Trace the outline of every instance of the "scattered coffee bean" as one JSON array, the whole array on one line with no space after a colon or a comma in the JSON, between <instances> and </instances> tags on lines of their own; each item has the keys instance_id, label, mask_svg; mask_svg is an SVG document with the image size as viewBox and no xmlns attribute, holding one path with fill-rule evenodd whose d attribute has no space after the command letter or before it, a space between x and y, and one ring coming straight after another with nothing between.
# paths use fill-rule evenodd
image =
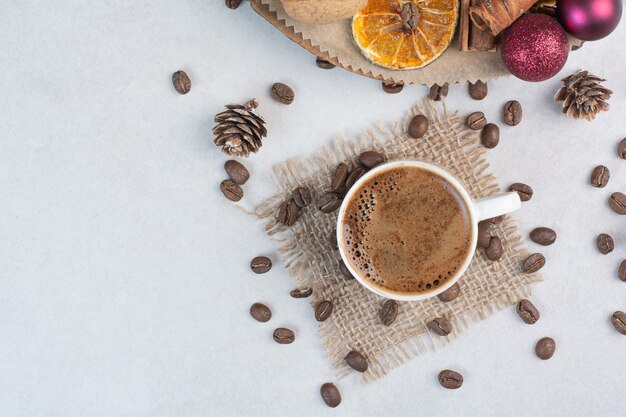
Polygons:
<instances>
[{"instance_id":1,"label":"scattered coffee bean","mask_svg":"<svg viewBox=\"0 0 626 417\"><path fill-rule=\"evenodd\" d=\"M608 183L610 175L610 172L606 166L600 165L593 169L591 174L590 181L591 185L597 188L601 188L605 187Z\"/></svg>"},{"instance_id":2,"label":"scattered coffee bean","mask_svg":"<svg viewBox=\"0 0 626 417\"><path fill-rule=\"evenodd\" d=\"M626 159L626 138L623 138L618 145L618 147L617 152L619 157L623 159Z\"/></svg>"},{"instance_id":3,"label":"scattered coffee bean","mask_svg":"<svg viewBox=\"0 0 626 417\"><path fill-rule=\"evenodd\" d=\"M525 273L533 273L538 271L544 266L546 261L544 256L539 253L534 253L527 257L523 263L522 268Z\"/></svg>"},{"instance_id":4,"label":"scattered coffee bean","mask_svg":"<svg viewBox=\"0 0 626 417\"><path fill-rule=\"evenodd\" d=\"M337 167L335 172L331 181L331 189L334 191L339 191L344 189L346 185L346 180L349 174L349 169L348 165L344 163L340 163Z\"/></svg>"},{"instance_id":5,"label":"scattered coffee bean","mask_svg":"<svg viewBox=\"0 0 626 417\"><path fill-rule=\"evenodd\" d=\"M413 117L410 121L408 128L408 134L411 138L415 138L415 139L423 137L427 131L429 127L429 122L427 117L421 114Z\"/></svg>"},{"instance_id":6,"label":"scattered coffee bean","mask_svg":"<svg viewBox=\"0 0 626 417\"><path fill-rule=\"evenodd\" d=\"M339 261L339 268L342 274L345 278L350 279L354 279L354 276L353 276L343 260L341 258Z\"/></svg>"},{"instance_id":7,"label":"scattered coffee bean","mask_svg":"<svg viewBox=\"0 0 626 417\"><path fill-rule=\"evenodd\" d=\"M500 134L499 127L492 123L487 123L484 127L481 133L481 142L486 148L490 149L494 148L498 145L500 138Z\"/></svg>"},{"instance_id":8,"label":"scattered coffee bean","mask_svg":"<svg viewBox=\"0 0 626 417\"><path fill-rule=\"evenodd\" d=\"M548 246L554 243L557 237L556 233L553 229L546 227L540 227L533 229L530 233L530 237L532 241L536 243L544 246Z\"/></svg>"},{"instance_id":9,"label":"scattered coffee bean","mask_svg":"<svg viewBox=\"0 0 626 417\"><path fill-rule=\"evenodd\" d=\"M596 243L597 247L600 252L600 253L605 255L613 251L614 249L614 243L613 239L610 235L603 233L597 236Z\"/></svg>"},{"instance_id":10,"label":"scattered coffee bean","mask_svg":"<svg viewBox=\"0 0 626 417\"><path fill-rule=\"evenodd\" d=\"M496 236L492 236L487 247L485 249L485 254L488 259L492 261L498 261L502 257L503 253L503 248L502 243L500 238Z\"/></svg>"},{"instance_id":11,"label":"scattered coffee bean","mask_svg":"<svg viewBox=\"0 0 626 417\"><path fill-rule=\"evenodd\" d=\"M324 300L318 304L315 310L315 319L319 322L323 322L329 318L333 311L333 303L328 300Z\"/></svg>"},{"instance_id":12,"label":"scattered coffee bean","mask_svg":"<svg viewBox=\"0 0 626 417\"><path fill-rule=\"evenodd\" d=\"M489 219L487 219L487 221L494 225L501 223L504 220L505 216L506 215L502 215Z\"/></svg>"},{"instance_id":13,"label":"scattered coffee bean","mask_svg":"<svg viewBox=\"0 0 626 417\"><path fill-rule=\"evenodd\" d=\"M396 83L383 81L382 84L383 91L389 94L396 94L402 91L404 85L400 83Z\"/></svg>"},{"instance_id":14,"label":"scattered coffee bean","mask_svg":"<svg viewBox=\"0 0 626 417\"><path fill-rule=\"evenodd\" d=\"M443 84L445 85L440 86L437 84L433 84L430 88L429 94L429 98L434 101L440 101L447 96L449 91L449 87L448 83Z\"/></svg>"},{"instance_id":15,"label":"scattered coffee bean","mask_svg":"<svg viewBox=\"0 0 626 417\"><path fill-rule=\"evenodd\" d=\"M389 299L384 302L379 312L379 318L382 323L386 326L390 326L395 320L398 314L398 303L394 300Z\"/></svg>"},{"instance_id":16,"label":"scattered coffee bean","mask_svg":"<svg viewBox=\"0 0 626 417\"><path fill-rule=\"evenodd\" d=\"M364 166L369 169L373 168L378 165L382 164L385 160L384 155L375 151L363 151L359 156L359 162Z\"/></svg>"},{"instance_id":17,"label":"scattered coffee bean","mask_svg":"<svg viewBox=\"0 0 626 417\"><path fill-rule=\"evenodd\" d=\"M172 73L172 82L176 91L180 94L183 95L187 94L191 88L191 81L188 75L184 71L180 70Z\"/></svg>"},{"instance_id":18,"label":"scattered coffee bean","mask_svg":"<svg viewBox=\"0 0 626 417\"><path fill-rule=\"evenodd\" d=\"M618 277L621 281L626 282L626 260L623 260L620 265L618 269Z\"/></svg>"},{"instance_id":19,"label":"scattered coffee bean","mask_svg":"<svg viewBox=\"0 0 626 417\"><path fill-rule=\"evenodd\" d=\"M290 291L290 296L294 298L306 298L312 295L313 291L311 287L303 287L305 288L300 288Z\"/></svg>"},{"instance_id":20,"label":"scattered coffee bean","mask_svg":"<svg viewBox=\"0 0 626 417\"><path fill-rule=\"evenodd\" d=\"M354 350L352 350L346 355L345 360L348 366L357 371L361 373L367 371L368 367L368 363L365 357L360 353Z\"/></svg>"},{"instance_id":21,"label":"scattered coffee bean","mask_svg":"<svg viewBox=\"0 0 626 417\"><path fill-rule=\"evenodd\" d=\"M521 122L522 118L522 107L520 103L516 100L512 100L507 102L504 106L503 113L503 117L504 123L510 126L516 126Z\"/></svg>"},{"instance_id":22,"label":"scattered coffee bean","mask_svg":"<svg viewBox=\"0 0 626 417\"><path fill-rule=\"evenodd\" d=\"M456 299L461 293L460 285L457 282L450 287L446 290L438 295L439 300L445 303L446 302L450 302Z\"/></svg>"},{"instance_id":23,"label":"scattered coffee bean","mask_svg":"<svg viewBox=\"0 0 626 417\"><path fill-rule=\"evenodd\" d=\"M317 201L317 206L320 211L324 213L331 213L337 210L340 206L342 201L340 195L336 192L328 192L324 195Z\"/></svg>"},{"instance_id":24,"label":"scattered coffee bean","mask_svg":"<svg viewBox=\"0 0 626 417\"><path fill-rule=\"evenodd\" d=\"M276 328L273 333L273 338L276 343L283 344L292 344L295 340L295 335L293 331L289 329L285 328Z\"/></svg>"},{"instance_id":25,"label":"scattered coffee bean","mask_svg":"<svg viewBox=\"0 0 626 417\"><path fill-rule=\"evenodd\" d=\"M608 203L611 209L616 213L622 215L626 215L626 195L620 192L615 192L608 198Z\"/></svg>"},{"instance_id":26,"label":"scattered coffee bean","mask_svg":"<svg viewBox=\"0 0 626 417\"><path fill-rule=\"evenodd\" d=\"M271 96L277 101L283 104L290 105L293 101L295 95L293 89L285 84L277 82L278 83L274 83L271 89Z\"/></svg>"},{"instance_id":27,"label":"scattered coffee bean","mask_svg":"<svg viewBox=\"0 0 626 417\"><path fill-rule=\"evenodd\" d=\"M540 313L530 300L526 299L521 299L516 306L516 310L518 314L523 321L528 324L533 324L537 322L540 317Z\"/></svg>"},{"instance_id":28,"label":"scattered coffee bean","mask_svg":"<svg viewBox=\"0 0 626 417\"><path fill-rule=\"evenodd\" d=\"M488 88L487 84L479 80L475 83L468 82L468 91L471 98L475 100L481 100L486 97L488 92Z\"/></svg>"},{"instance_id":29,"label":"scattered coffee bean","mask_svg":"<svg viewBox=\"0 0 626 417\"><path fill-rule=\"evenodd\" d=\"M554 339L548 337L544 337L537 342L535 349L536 354L540 359L545 360L550 359L553 355L555 351L556 345Z\"/></svg>"},{"instance_id":30,"label":"scattered coffee bean","mask_svg":"<svg viewBox=\"0 0 626 417\"><path fill-rule=\"evenodd\" d=\"M487 248L491 239L490 228L490 221L485 220L478 223L477 246L481 248Z\"/></svg>"},{"instance_id":31,"label":"scattered coffee bean","mask_svg":"<svg viewBox=\"0 0 626 417\"><path fill-rule=\"evenodd\" d=\"M361 167L357 167L351 171L346 180L346 189L350 189L363 174L365 174L365 170Z\"/></svg>"},{"instance_id":32,"label":"scattered coffee bean","mask_svg":"<svg viewBox=\"0 0 626 417\"><path fill-rule=\"evenodd\" d=\"M624 335L626 335L626 313L625 313L621 311L617 311L611 316L611 321L616 330L620 333Z\"/></svg>"},{"instance_id":33,"label":"scattered coffee bean","mask_svg":"<svg viewBox=\"0 0 626 417\"><path fill-rule=\"evenodd\" d=\"M510 186L509 191L514 191L518 193L520 197L520 200L524 202L528 201L532 198L533 194L533 189L529 186L525 184L521 183L515 183Z\"/></svg>"},{"instance_id":34,"label":"scattered coffee bean","mask_svg":"<svg viewBox=\"0 0 626 417\"><path fill-rule=\"evenodd\" d=\"M324 69L331 69L335 68L335 65L330 62L323 59L319 57L317 57L316 60L316 64L319 68Z\"/></svg>"},{"instance_id":35,"label":"scattered coffee bean","mask_svg":"<svg viewBox=\"0 0 626 417\"><path fill-rule=\"evenodd\" d=\"M427 323L428 329L440 336L446 336L450 334L452 330L452 325L447 319L443 318L436 318L431 321Z\"/></svg>"},{"instance_id":36,"label":"scattered coffee bean","mask_svg":"<svg viewBox=\"0 0 626 417\"><path fill-rule=\"evenodd\" d=\"M225 171L232 181L239 185L243 185L248 180L250 176L249 172L243 164L235 160L229 160L225 162L224 167Z\"/></svg>"},{"instance_id":37,"label":"scattered coffee bean","mask_svg":"<svg viewBox=\"0 0 626 417\"><path fill-rule=\"evenodd\" d=\"M467 117L466 122L466 126L473 130L479 130L485 127L487 123L487 121L483 112L478 111L472 113Z\"/></svg>"},{"instance_id":38,"label":"scattered coffee bean","mask_svg":"<svg viewBox=\"0 0 626 417\"><path fill-rule=\"evenodd\" d=\"M450 389L457 389L461 387L463 383L463 379L462 375L454 371L450 370L442 370L438 375L438 379L440 384L445 388Z\"/></svg>"},{"instance_id":39,"label":"scattered coffee bean","mask_svg":"<svg viewBox=\"0 0 626 417\"><path fill-rule=\"evenodd\" d=\"M266 322L270 320L272 315L271 311L269 307L261 303L254 303L250 308L250 315L255 319L260 322Z\"/></svg>"},{"instance_id":40,"label":"scattered coffee bean","mask_svg":"<svg viewBox=\"0 0 626 417\"><path fill-rule=\"evenodd\" d=\"M243 0L225 0L225 6L231 9L237 9L240 5L242 1Z\"/></svg>"},{"instance_id":41,"label":"scattered coffee bean","mask_svg":"<svg viewBox=\"0 0 626 417\"><path fill-rule=\"evenodd\" d=\"M329 237L329 241L330 245L333 250L338 250L337 233L335 228Z\"/></svg>"},{"instance_id":42,"label":"scattered coffee bean","mask_svg":"<svg viewBox=\"0 0 626 417\"><path fill-rule=\"evenodd\" d=\"M282 203L278 211L277 217L277 221L289 227L294 225L300 216L300 209L294 200L290 199Z\"/></svg>"},{"instance_id":43,"label":"scattered coffee bean","mask_svg":"<svg viewBox=\"0 0 626 417\"><path fill-rule=\"evenodd\" d=\"M324 402L325 402L327 406L334 408L338 406L341 402L341 396L339 391L335 385L331 383L324 383L320 389L320 393Z\"/></svg>"},{"instance_id":44,"label":"scattered coffee bean","mask_svg":"<svg viewBox=\"0 0 626 417\"><path fill-rule=\"evenodd\" d=\"M258 256L253 258L250 264L250 267L253 272L257 274L262 274L268 272L272 267L272 262L268 257L264 256Z\"/></svg>"},{"instance_id":45,"label":"scattered coffee bean","mask_svg":"<svg viewBox=\"0 0 626 417\"><path fill-rule=\"evenodd\" d=\"M304 208L310 205L312 201L312 197L309 189L305 187L298 187L292 192L292 196L293 200L298 207Z\"/></svg>"},{"instance_id":46,"label":"scattered coffee bean","mask_svg":"<svg viewBox=\"0 0 626 417\"><path fill-rule=\"evenodd\" d=\"M233 181L229 179L220 182L220 190L226 198L230 200L235 202L240 201L243 196L243 191L241 187Z\"/></svg>"}]
</instances>

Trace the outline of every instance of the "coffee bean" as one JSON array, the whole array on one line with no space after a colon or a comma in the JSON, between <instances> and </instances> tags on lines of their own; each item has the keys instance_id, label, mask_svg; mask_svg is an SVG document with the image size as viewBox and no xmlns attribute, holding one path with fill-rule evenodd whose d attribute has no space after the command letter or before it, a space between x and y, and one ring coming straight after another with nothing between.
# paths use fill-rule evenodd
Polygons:
<instances>
[{"instance_id":1,"label":"coffee bean","mask_svg":"<svg viewBox=\"0 0 626 417\"><path fill-rule=\"evenodd\" d=\"M347 178L350 172L348 165L344 163L340 163L337 167L333 176L331 183L331 189L334 191L339 191L345 188Z\"/></svg>"},{"instance_id":2,"label":"coffee bean","mask_svg":"<svg viewBox=\"0 0 626 417\"><path fill-rule=\"evenodd\" d=\"M507 102L504 106L503 113L503 117L504 123L510 126L516 126L521 122L522 118L522 107L520 103L516 100L512 100Z\"/></svg>"},{"instance_id":3,"label":"coffee bean","mask_svg":"<svg viewBox=\"0 0 626 417\"><path fill-rule=\"evenodd\" d=\"M449 87L448 83L446 83L441 86L437 84L433 84L430 88L429 94L429 98L434 101L440 101L448 95Z\"/></svg>"},{"instance_id":4,"label":"coffee bean","mask_svg":"<svg viewBox=\"0 0 626 417\"><path fill-rule=\"evenodd\" d=\"M318 304L315 310L315 319L319 322L323 322L329 318L333 311L333 303L328 300L324 300Z\"/></svg>"},{"instance_id":5,"label":"coffee bean","mask_svg":"<svg viewBox=\"0 0 626 417\"><path fill-rule=\"evenodd\" d=\"M290 105L293 101L295 95L293 89L285 84L277 82L278 83L274 83L271 89L271 96L277 101L283 104Z\"/></svg>"},{"instance_id":6,"label":"coffee bean","mask_svg":"<svg viewBox=\"0 0 626 417\"><path fill-rule=\"evenodd\" d=\"M404 85L400 83L396 83L383 81L382 84L383 91L389 94L396 94L402 91Z\"/></svg>"},{"instance_id":7,"label":"coffee bean","mask_svg":"<svg viewBox=\"0 0 626 417\"><path fill-rule=\"evenodd\" d=\"M309 189L305 187L297 187L292 193L292 197L296 205L301 208L304 208L310 205L312 201L312 197Z\"/></svg>"},{"instance_id":8,"label":"coffee bean","mask_svg":"<svg viewBox=\"0 0 626 417\"><path fill-rule=\"evenodd\" d=\"M450 370L442 370L438 375L438 380L440 384L444 387L448 389L457 389L461 387L463 383L463 379L462 375L454 371Z\"/></svg>"},{"instance_id":9,"label":"coffee bean","mask_svg":"<svg viewBox=\"0 0 626 417\"><path fill-rule=\"evenodd\" d=\"M544 246L548 246L554 243L557 237L557 235L554 230L547 227L540 227L533 229L530 233L530 237L532 241L536 243Z\"/></svg>"},{"instance_id":10,"label":"coffee bean","mask_svg":"<svg viewBox=\"0 0 626 417\"><path fill-rule=\"evenodd\" d=\"M346 180L346 184L345 185L348 190L350 189L363 174L365 174L365 170L364 169L360 167L356 167L355 169L351 171Z\"/></svg>"},{"instance_id":11,"label":"coffee bean","mask_svg":"<svg viewBox=\"0 0 626 417\"><path fill-rule=\"evenodd\" d=\"M331 383L324 383L320 389L320 393L324 402L325 402L327 406L334 408L338 406L341 402L341 396L339 391L335 385Z\"/></svg>"},{"instance_id":12,"label":"coffee bean","mask_svg":"<svg viewBox=\"0 0 626 417\"><path fill-rule=\"evenodd\" d=\"M359 156L359 162L364 166L369 169L373 168L378 165L382 164L385 160L384 155L375 151L363 151Z\"/></svg>"},{"instance_id":13,"label":"coffee bean","mask_svg":"<svg viewBox=\"0 0 626 417\"><path fill-rule=\"evenodd\" d=\"M479 130L485 127L487 123L487 121L483 112L478 111L472 113L467 117L466 122L466 126L473 130Z\"/></svg>"},{"instance_id":14,"label":"coffee bean","mask_svg":"<svg viewBox=\"0 0 626 417\"><path fill-rule=\"evenodd\" d=\"M240 5L242 1L243 0L225 0L225 6L231 9L237 9Z\"/></svg>"},{"instance_id":15,"label":"coffee bean","mask_svg":"<svg viewBox=\"0 0 626 417\"><path fill-rule=\"evenodd\" d=\"M439 300L443 302L450 302L456 299L461 293L460 285L457 282L450 287L446 290L438 295Z\"/></svg>"},{"instance_id":16,"label":"coffee bean","mask_svg":"<svg viewBox=\"0 0 626 417\"><path fill-rule=\"evenodd\" d=\"M323 59L319 57L317 57L316 60L316 64L319 68L324 69L330 69L335 68L335 65L330 62Z\"/></svg>"},{"instance_id":17,"label":"coffee bean","mask_svg":"<svg viewBox=\"0 0 626 417\"><path fill-rule=\"evenodd\" d=\"M331 249L336 250L338 249L337 234L337 232L335 228L329 237L329 244L330 242Z\"/></svg>"},{"instance_id":18,"label":"coffee bean","mask_svg":"<svg viewBox=\"0 0 626 417\"><path fill-rule=\"evenodd\" d=\"M488 87L486 83L479 80L474 83L468 82L468 91L471 98L475 100L481 100L486 97L488 92Z\"/></svg>"},{"instance_id":19,"label":"coffee bean","mask_svg":"<svg viewBox=\"0 0 626 417\"><path fill-rule=\"evenodd\" d=\"M481 133L481 142L486 148L490 149L494 148L498 145L500 138L500 134L499 127L492 123L487 123L484 127Z\"/></svg>"},{"instance_id":20,"label":"coffee bean","mask_svg":"<svg viewBox=\"0 0 626 417\"><path fill-rule=\"evenodd\" d=\"M398 303L394 300L389 299L384 302L379 312L379 318L382 324L389 327L393 323L396 318L398 314Z\"/></svg>"},{"instance_id":21,"label":"coffee bean","mask_svg":"<svg viewBox=\"0 0 626 417\"><path fill-rule=\"evenodd\" d=\"M258 256L253 258L250 264L250 267L253 272L257 274L262 274L268 272L272 267L272 262L268 257L264 256Z\"/></svg>"},{"instance_id":22,"label":"coffee bean","mask_svg":"<svg viewBox=\"0 0 626 417\"><path fill-rule=\"evenodd\" d=\"M502 243L500 238L496 236L492 236L489 242L489 244L485 249L485 254L488 259L492 261L498 261L502 257L503 253L503 248Z\"/></svg>"},{"instance_id":23,"label":"coffee bean","mask_svg":"<svg viewBox=\"0 0 626 417\"><path fill-rule=\"evenodd\" d=\"M611 209L616 213L622 215L626 215L626 195L620 192L615 192L608 198L608 203Z\"/></svg>"},{"instance_id":24,"label":"coffee bean","mask_svg":"<svg viewBox=\"0 0 626 417\"><path fill-rule=\"evenodd\" d=\"M317 202L317 206L320 211L324 213L331 213L337 210L340 206L342 201L340 195L336 192L326 192Z\"/></svg>"},{"instance_id":25,"label":"coffee bean","mask_svg":"<svg viewBox=\"0 0 626 417\"><path fill-rule=\"evenodd\" d=\"M250 315L255 319L260 322L266 322L270 320L272 315L271 311L269 307L261 303L254 303L250 308Z\"/></svg>"},{"instance_id":26,"label":"coffee bean","mask_svg":"<svg viewBox=\"0 0 626 417\"><path fill-rule=\"evenodd\" d=\"M532 198L533 194L533 189L529 186L525 184L521 183L515 183L510 186L509 191L513 191L517 192L519 196L521 201L528 201Z\"/></svg>"},{"instance_id":27,"label":"coffee bean","mask_svg":"<svg viewBox=\"0 0 626 417\"><path fill-rule=\"evenodd\" d=\"M180 70L172 73L172 82L175 89L179 94L184 95L190 91L191 87L191 81L188 75L184 71Z\"/></svg>"},{"instance_id":28,"label":"coffee bean","mask_svg":"<svg viewBox=\"0 0 626 417\"><path fill-rule=\"evenodd\" d=\"M614 243L613 239L610 235L603 233L599 235L598 235L596 240L596 244L598 249L600 253L605 255L613 251L614 249Z\"/></svg>"},{"instance_id":29,"label":"coffee bean","mask_svg":"<svg viewBox=\"0 0 626 417\"><path fill-rule=\"evenodd\" d=\"M618 269L618 277L621 281L626 282L626 260L623 260L620 265Z\"/></svg>"},{"instance_id":30,"label":"coffee bean","mask_svg":"<svg viewBox=\"0 0 626 417\"><path fill-rule=\"evenodd\" d=\"M305 288L300 288L290 291L290 296L294 298L306 298L312 295L313 291L311 287L303 287Z\"/></svg>"},{"instance_id":31,"label":"coffee bean","mask_svg":"<svg viewBox=\"0 0 626 417\"><path fill-rule=\"evenodd\" d=\"M540 359L545 360L550 359L553 355L555 351L556 345L554 339L548 337L544 337L537 342L535 349L536 354Z\"/></svg>"},{"instance_id":32,"label":"coffee bean","mask_svg":"<svg viewBox=\"0 0 626 417\"><path fill-rule=\"evenodd\" d=\"M344 277L348 279L354 279L354 276L353 276L343 260L341 258L339 261L339 268Z\"/></svg>"},{"instance_id":33,"label":"coffee bean","mask_svg":"<svg viewBox=\"0 0 626 417\"><path fill-rule=\"evenodd\" d=\"M546 261L544 256L539 253L534 253L527 257L523 263L522 268L525 273L533 273L538 271L544 266Z\"/></svg>"},{"instance_id":34,"label":"coffee bean","mask_svg":"<svg viewBox=\"0 0 626 417\"><path fill-rule=\"evenodd\" d=\"M528 324L533 324L537 322L540 317L540 313L530 300L522 299L517 303L516 310L518 314L523 321Z\"/></svg>"},{"instance_id":35,"label":"coffee bean","mask_svg":"<svg viewBox=\"0 0 626 417\"><path fill-rule=\"evenodd\" d=\"M408 128L408 134L411 138L415 138L415 139L423 137L427 131L429 127L429 121L427 117L421 114L413 117L410 121Z\"/></svg>"},{"instance_id":36,"label":"coffee bean","mask_svg":"<svg viewBox=\"0 0 626 417\"><path fill-rule=\"evenodd\" d=\"M481 248L487 248L491 239L490 228L490 222L485 220L478 223L477 246Z\"/></svg>"},{"instance_id":37,"label":"coffee bean","mask_svg":"<svg viewBox=\"0 0 626 417\"><path fill-rule=\"evenodd\" d=\"M277 217L277 221L289 227L294 225L300 216L300 209L294 200L290 199L282 203L278 211Z\"/></svg>"},{"instance_id":38,"label":"coffee bean","mask_svg":"<svg viewBox=\"0 0 626 417\"><path fill-rule=\"evenodd\" d=\"M623 138L618 145L618 149L617 150L619 158L626 159L626 138Z\"/></svg>"},{"instance_id":39,"label":"coffee bean","mask_svg":"<svg viewBox=\"0 0 626 417\"><path fill-rule=\"evenodd\" d=\"M626 335L626 313L625 313L621 311L617 311L611 316L611 321L616 330L620 333L624 335Z\"/></svg>"},{"instance_id":40,"label":"coffee bean","mask_svg":"<svg viewBox=\"0 0 626 417\"><path fill-rule=\"evenodd\" d=\"M352 350L345 356L345 360L348 366L357 371L361 373L367 371L368 367L368 363L365 357L360 353L354 350Z\"/></svg>"},{"instance_id":41,"label":"coffee bean","mask_svg":"<svg viewBox=\"0 0 626 417\"><path fill-rule=\"evenodd\" d=\"M220 190L226 198L230 200L235 202L240 201L243 196L243 191L241 187L233 181L229 179L220 182Z\"/></svg>"},{"instance_id":42,"label":"coffee bean","mask_svg":"<svg viewBox=\"0 0 626 417\"><path fill-rule=\"evenodd\" d=\"M452 330L452 325L447 319L443 318L436 318L426 324L429 330L440 336L446 336L450 334Z\"/></svg>"},{"instance_id":43,"label":"coffee bean","mask_svg":"<svg viewBox=\"0 0 626 417\"><path fill-rule=\"evenodd\" d=\"M591 174L590 181L591 185L597 188L601 188L605 187L608 183L610 175L610 172L606 166L600 165L593 169Z\"/></svg>"},{"instance_id":44,"label":"coffee bean","mask_svg":"<svg viewBox=\"0 0 626 417\"><path fill-rule=\"evenodd\" d=\"M276 343L283 344L292 344L295 340L295 335L293 331L289 329L285 328L276 328L273 333L273 338Z\"/></svg>"},{"instance_id":45,"label":"coffee bean","mask_svg":"<svg viewBox=\"0 0 626 417\"><path fill-rule=\"evenodd\" d=\"M248 180L250 176L249 172L243 164L235 160L229 160L225 162L224 167L225 171L232 181L239 185L243 185Z\"/></svg>"}]
</instances>

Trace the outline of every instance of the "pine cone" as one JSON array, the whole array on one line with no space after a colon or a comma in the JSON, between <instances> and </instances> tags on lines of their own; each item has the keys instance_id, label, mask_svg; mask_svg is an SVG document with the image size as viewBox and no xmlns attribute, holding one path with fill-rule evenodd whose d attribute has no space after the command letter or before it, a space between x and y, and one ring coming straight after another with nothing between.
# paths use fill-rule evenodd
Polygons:
<instances>
[{"instance_id":1,"label":"pine cone","mask_svg":"<svg viewBox=\"0 0 626 417\"><path fill-rule=\"evenodd\" d=\"M227 110L217 114L214 119L216 124L212 130L215 136L214 143L226 154L230 156L246 157L252 152L256 153L262 145L262 138L267 135L267 131L265 127L265 121L253 111L259 105L256 100L252 99L244 105L235 105L237 104L226 105Z\"/></svg>"},{"instance_id":2,"label":"pine cone","mask_svg":"<svg viewBox=\"0 0 626 417\"><path fill-rule=\"evenodd\" d=\"M563 101L562 111L569 117L590 121L593 120L598 112L608 110L610 105L606 102L611 97L612 91L602 86L601 82L607 81L591 74L586 71L581 70L562 80L562 86L553 98L557 101Z\"/></svg>"}]
</instances>

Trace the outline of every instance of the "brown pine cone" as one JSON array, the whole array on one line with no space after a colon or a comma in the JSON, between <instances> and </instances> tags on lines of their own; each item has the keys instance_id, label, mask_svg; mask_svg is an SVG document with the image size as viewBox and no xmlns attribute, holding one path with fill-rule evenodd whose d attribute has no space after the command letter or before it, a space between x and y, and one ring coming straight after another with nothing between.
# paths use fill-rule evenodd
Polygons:
<instances>
[{"instance_id":1,"label":"brown pine cone","mask_svg":"<svg viewBox=\"0 0 626 417\"><path fill-rule=\"evenodd\" d=\"M599 111L607 111L609 108L608 100L613 92L600 84L607 81L585 71L581 70L562 80L562 86L556 94L554 100L563 102L562 111L566 116L589 121L593 120Z\"/></svg>"},{"instance_id":2,"label":"brown pine cone","mask_svg":"<svg viewBox=\"0 0 626 417\"><path fill-rule=\"evenodd\" d=\"M259 105L255 98L243 105L235 105L237 104L226 105L227 110L217 114L214 119L216 124L213 129L213 133L215 136L214 143L221 148L222 152L230 156L242 157L246 157L252 152L256 153L262 145L262 138L266 137L267 133L264 120L253 110Z\"/></svg>"}]
</instances>

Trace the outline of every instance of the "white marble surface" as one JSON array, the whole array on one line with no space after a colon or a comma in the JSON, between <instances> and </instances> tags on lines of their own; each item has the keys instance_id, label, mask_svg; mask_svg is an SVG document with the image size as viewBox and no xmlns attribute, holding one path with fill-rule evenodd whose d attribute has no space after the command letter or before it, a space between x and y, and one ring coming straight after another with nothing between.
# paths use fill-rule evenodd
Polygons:
<instances>
[{"instance_id":1,"label":"white marble surface","mask_svg":"<svg viewBox=\"0 0 626 417\"><path fill-rule=\"evenodd\" d=\"M379 83L338 70L318 70L312 57L256 16L247 5L232 12L219 0L62 2L3 0L0 21L0 416L21 416L375 416L587 416L625 415L626 338L613 330L608 318L615 309L626 310L626 285L615 278L617 266L626 253L625 220L608 209L605 198L613 191L626 189L626 162L616 157L615 146L625 134L626 78L624 73L626 24L602 42L590 43L571 56L560 77L584 66L610 80L605 84L615 90L610 111L591 124L565 119L551 100L559 81L530 84L511 78L490 83L490 94L484 102L471 102L463 86L452 87L446 105L465 113L479 108L496 120L503 102L517 97L524 106L524 122L516 128L503 127L501 145L489 152L493 168L504 187L514 181L528 182L535 188L535 197L515 216L524 232L542 224L559 232L558 243L546 249L545 281L536 285L533 299L543 315L535 326L523 325L511 307L472 327L447 349L421 356L371 385L359 385L352 375L337 382L344 399L339 409L331 410L318 397L319 384L336 379L322 349L309 303L286 295L293 285L258 222L236 209L218 191L224 159L211 142L212 115L224 104L258 96L271 133L262 151L247 162L254 178L246 185L246 206L252 207L273 191L263 172L285 158L309 155L336 133L355 134L377 120L394 121L427 92L414 86L395 96L382 94ZM292 85L298 93L293 105L286 107L270 100L268 87L278 79ZM462 389L450 392L439 387L435 376L441 368L455 368L466 376ZM550 361L538 361L533 352L535 341L548 334L557 340L557 352ZM191 93L183 97L172 91L170 74L181 67L194 79ZM590 171L598 163L606 164L613 174L607 189L594 189L587 184ZM273 271L257 277L247 269L250 258L265 253L276 259ZM275 313L270 324L258 324L246 312L254 301L267 302ZM272 342L272 328L283 325L296 329L298 341L287 347ZM614 234L617 250L604 257L594 247L595 236L602 231Z\"/></svg>"}]
</instances>

